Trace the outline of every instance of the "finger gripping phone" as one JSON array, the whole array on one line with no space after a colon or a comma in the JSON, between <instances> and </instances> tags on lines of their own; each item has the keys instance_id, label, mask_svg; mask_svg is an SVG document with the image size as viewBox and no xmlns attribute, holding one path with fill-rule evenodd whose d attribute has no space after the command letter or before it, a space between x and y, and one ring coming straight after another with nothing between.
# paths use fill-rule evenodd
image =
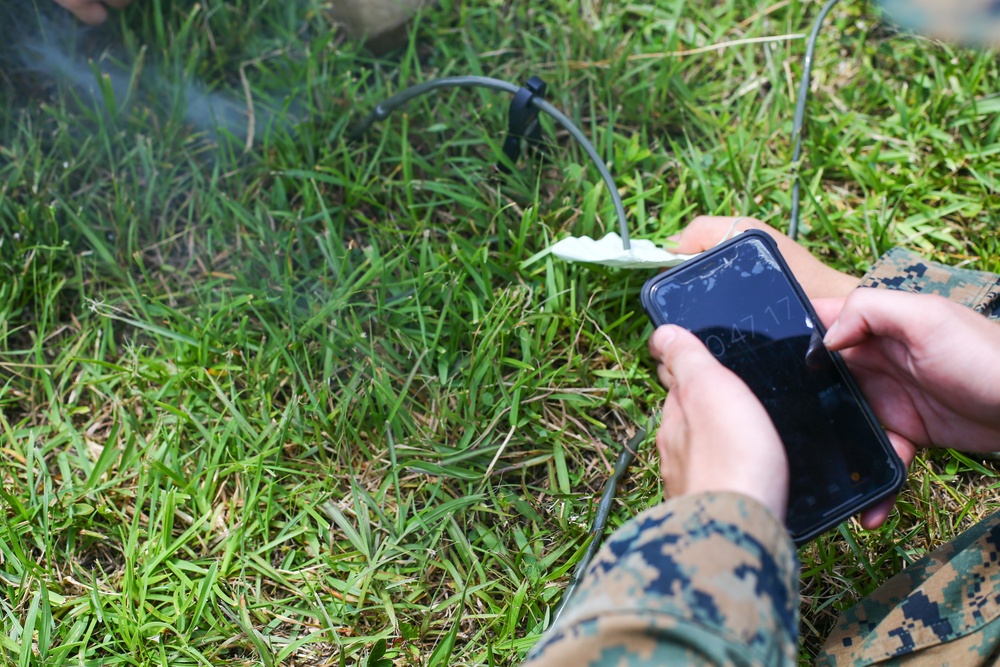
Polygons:
<instances>
[{"instance_id":1,"label":"finger gripping phone","mask_svg":"<svg viewBox=\"0 0 1000 667\"><path fill-rule=\"evenodd\" d=\"M770 235L752 229L648 281L641 292L643 306L655 326L674 323L694 333L720 362L740 377L763 404L784 444L789 464L790 483L786 525L795 543L802 544L878 502L897 493L905 480L906 471L839 354L828 351L821 341L826 332ZM718 419L726 419L726 405L719 405Z\"/></svg>"}]
</instances>

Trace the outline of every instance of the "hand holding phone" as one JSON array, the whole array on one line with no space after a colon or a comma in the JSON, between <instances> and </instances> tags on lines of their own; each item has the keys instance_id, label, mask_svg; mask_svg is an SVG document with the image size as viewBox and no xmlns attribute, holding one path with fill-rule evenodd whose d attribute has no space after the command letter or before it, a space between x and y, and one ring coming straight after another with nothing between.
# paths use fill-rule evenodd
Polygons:
<instances>
[{"instance_id":1,"label":"hand holding phone","mask_svg":"<svg viewBox=\"0 0 1000 667\"><path fill-rule=\"evenodd\" d=\"M753 498L769 509L779 521L784 521L788 494L788 464L781 440L764 408L745 384L732 372L720 364L694 335L678 327L666 326L657 329L650 338L649 345L652 356L657 360L660 379L669 390L656 440L661 462L661 470L667 497L706 492L734 492ZM726 418L719 419L719 405L726 405Z\"/></svg>"},{"instance_id":2,"label":"hand holding phone","mask_svg":"<svg viewBox=\"0 0 1000 667\"><path fill-rule=\"evenodd\" d=\"M769 235L750 230L728 242L648 281L642 292L643 304L654 325L676 324L692 332L720 362L742 380L762 404L784 444L789 467L789 495L786 524L795 542L802 543L896 493L905 479L905 469L840 358L823 347L823 327ZM729 420L724 403L717 406L717 419Z\"/></svg>"}]
</instances>

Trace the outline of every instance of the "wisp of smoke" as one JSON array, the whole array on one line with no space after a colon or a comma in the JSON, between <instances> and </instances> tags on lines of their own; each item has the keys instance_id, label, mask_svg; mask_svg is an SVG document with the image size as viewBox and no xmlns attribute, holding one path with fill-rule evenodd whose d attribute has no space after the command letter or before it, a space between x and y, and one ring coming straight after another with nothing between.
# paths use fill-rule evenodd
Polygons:
<instances>
[{"instance_id":1,"label":"wisp of smoke","mask_svg":"<svg viewBox=\"0 0 1000 667\"><path fill-rule=\"evenodd\" d=\"M128 105L140 103L155 109L181 112L184 124L214 140L223 135L234 137L249 145L262 130L280 123L291 126L295 120L286 113L280 115L258 102L251 111L247 100L224 92L212 91L204 82L180 76L170 78L154 63L141 63L141 76L137 77L112 55L122 50L110 28L85 26L68 17L50 0L37 0L25 3L18 0L0 0L0 15L10 10L6 18L0 16L0 41L9 45L0 55L0 66L4 72L20 70L31 74L31 86L36 89L55 84L72 87L80 97L109 114L127 113Z\"/></svg>"},{"instance_id":2,"label":"wisp of smoke","mask_svg":"<svg viewBox=\"0 0 1000 667\"><path fill-rule=\"evenodd\" d=\"M23 65L29 70L54 82L70 84L80 93L96 102L100 101L103 97L98 77L102 77L111 88L115 100L125 100L128 90L129 80L126 74L104 64L97 69L93 68L84 59L79 59L70 53L67 43L55 44L47 40L25 40L20 49L23 59Z\"/></svg>"}]
</instances>

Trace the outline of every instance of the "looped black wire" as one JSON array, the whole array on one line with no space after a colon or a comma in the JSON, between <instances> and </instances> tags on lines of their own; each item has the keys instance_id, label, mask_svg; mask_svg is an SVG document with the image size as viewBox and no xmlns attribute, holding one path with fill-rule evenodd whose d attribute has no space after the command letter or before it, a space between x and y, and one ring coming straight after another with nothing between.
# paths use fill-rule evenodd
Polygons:
<instances>
[{"instance_id":1,"label":"looped black wire","mask_svg":"<svg viewBox=\"0 0 1000 667\"><path fill-rule=\"evenodd\" d=\"M364 135L375 122L383 120L395 110L413 99L437 89L461 87L482 87L514 94L518 93L520 87L506 81L482 76L456 76L432 80L408 88L380 103L349 135L351 139L357 139ZM535 96L530 99L531 106L549 115L565 129L581 146L599 172L606 185L613 203L619 223L619 231L625 250L630 249L630 238L626 212L614 179L601 157L588 139L567 116L541 97Z\"/></svg>"},{"instance_id":2,"label":"looped black wire","mask_svg":"<svg viewBox=\"0 0 1000 667\"><path fill-rule=\"evenodd\" d=\"M591 542L577 565L551 620L550 626L556 621L571 599L578 583L585 573L600 544L609 519L618 482L634 460L637 449L646 436L646 429L641 429L622 447L612 474L605 485L590 534ZM428 81L408 88L377 105L349 136L354 140L363 136L374 123L385 119L395 110L415 98L436 89L459 87L482 87L507 92L516 96L526 89L502 80L476 76L457 76ZM800 190L800 163L802 148L802 133L816 42L823 22L838 0L827 0L813 24L808 41L793 123L793 135L794 147L792 161L795 174L788 236L795 240L798 231ZM630 241L625 210L614 180L601 158L587 138L564 114L543 99L544 87L541 92L526 97L523 106L548 113L579 142L602 176L614 204L624 248L630 249ZM508 136L505 148L506 154L507 143L514 137ZM529 134L532 128L524 128Z\"/></svg>"}]
</instances>

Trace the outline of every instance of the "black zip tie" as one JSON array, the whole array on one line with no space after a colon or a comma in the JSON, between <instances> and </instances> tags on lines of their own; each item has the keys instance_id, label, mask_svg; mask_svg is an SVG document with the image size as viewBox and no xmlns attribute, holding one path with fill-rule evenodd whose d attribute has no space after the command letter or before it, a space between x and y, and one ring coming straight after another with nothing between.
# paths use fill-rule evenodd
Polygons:
<instances>
[{"instance_id":1,"label":"black zip tie","mask_svg":"<svg viewBox=\"0 0 1000 667\"><path fill-rule=\"evenodd\" d=\"M546 93L547 85L542 79L536 76L531 76L523 87L516 92L509 108L508 133L503 146L503 152L510 162L515 165L520 157L522 140L526 140L529 146L539 149L544 150L541 128L538 118L538 110L533 103L534 98L544 98ZM507 174L512 170L502 161L496 164L497 171Z\"/></svg>"}]
</instances>

